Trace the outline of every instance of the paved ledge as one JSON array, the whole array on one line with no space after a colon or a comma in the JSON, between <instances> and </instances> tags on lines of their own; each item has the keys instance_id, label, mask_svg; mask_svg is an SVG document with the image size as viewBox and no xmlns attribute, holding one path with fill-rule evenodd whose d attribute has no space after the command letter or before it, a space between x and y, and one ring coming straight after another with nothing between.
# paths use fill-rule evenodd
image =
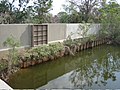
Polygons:
<instances>
[{"instance_id":1,"label":"paved ledge","mask_svg":"<svg viewBox=\"0 0 120 90\"><path fill-rule=\"evenodd\" d=\"M0 78L0 90L14 90L2 80Z\"/></svg>"}]
</instances>

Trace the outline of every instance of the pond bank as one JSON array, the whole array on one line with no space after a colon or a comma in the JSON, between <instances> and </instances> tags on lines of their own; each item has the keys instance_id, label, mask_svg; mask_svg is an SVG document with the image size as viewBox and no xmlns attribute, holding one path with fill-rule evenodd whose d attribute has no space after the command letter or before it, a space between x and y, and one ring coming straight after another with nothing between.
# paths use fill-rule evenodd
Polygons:
<instances>
[{"instance_id":1,"label":"pond bank","mask_svg":"<svg viewBox=\"0 0 120 90\"><path fill-rule=\"evenodd\" d=\"M22 69L10 76L8 84L13 88L16 89L34 89L38 88L38 90L48 89L52 89L54 88L59 89L64 88L75 89L82 89L83 86L85 90L92 89L104 89L102 90L109 89L114 89L112 90L119 89L120 87L119 83L120 81L120 47L118 46L108 45L104 44L106 45L101 45L97 47L95 47L91 49L84 50L75 54L75 56L66 56L52 61L46 62L36 66L23 69ZM81 84L82 82L82 86Z\"/></svg>"},{"instance_id":2,"label":"pond bank","mask_svg":"<svg viewBox=\"0 0 120 90\"><path fill-rule=\"evenodd\" d=\"M83 43L84 44L79 44L78 42L72 43L71 42L68 46L68 43L63 45L64 44L60 43L49 44L49 47L48 45L44 45L39 47L34 48L28 51L23 55L19 57L20 61L19 66L21 68L26 68L36 65L43 63L47 61L57 60L55 59L68 55L75 55L75 53L80 51L85 50L89 48L92 48L99 45L103 44L107 42L107 39L99 39L97 40L91 41ZM6 81L8 79L4 78L6 77L7 73L8 72L4 72L2 75L3 78L2 79ZM13 72L14 74L14 69ZM16 70L15 71L16 73Z\"/></svg>"},{"instance_id":3,"label":"pond bank","mask_svg":"<svg viewBox=\"0 0 120 90\"><path fill-rule=\"evenodd\" d=\"M26 56L24 53L24 55L20 57L20 62L21 60L20 64L20 68L25 68L39 64L43 63L47 61L56 60L58 58L68 55L73 55L74 57L75 53L76 53L83 50L87 50L86 49L95 47L99 45L101 45L107 42L109 40L105 39L100 39L98 40L86 42L82 44L76 43L78 42L72 43L69 44L69 46L67 42L66 44L58 43L51 44L48 46L43 46L36 48L35 48L27 53Z\"/></svg>"}]
</instances>

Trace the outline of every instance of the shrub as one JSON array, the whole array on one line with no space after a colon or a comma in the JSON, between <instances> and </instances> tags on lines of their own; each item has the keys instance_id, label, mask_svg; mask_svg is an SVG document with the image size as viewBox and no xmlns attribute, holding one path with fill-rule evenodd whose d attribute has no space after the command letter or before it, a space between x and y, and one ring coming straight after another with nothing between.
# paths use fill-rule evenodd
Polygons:
<instances>
[{"instance_id":1,"label":"shrub","mask_svg":"<svg viewBox=\"0 0 120 90\"><path fill-rule=\"evenodd\" d=\"M63 44L59 43L51 43L50 45L49 43L49 48L51 53L49 54L54 55L58 52L64 49L64 48Z\"/></svg>"},{"instance_id":2,"label":"shrub","mask_svg":"<svg viewBox=\"0 0 120 90\"><path fill-rule=\"evenodd\" d=\"M49 46L45 45L43 45L38 47L37 47L32 50L33 52L38 54L39 58L46 57L50 55L50 53Z\"/></svg>"}]
</instances>

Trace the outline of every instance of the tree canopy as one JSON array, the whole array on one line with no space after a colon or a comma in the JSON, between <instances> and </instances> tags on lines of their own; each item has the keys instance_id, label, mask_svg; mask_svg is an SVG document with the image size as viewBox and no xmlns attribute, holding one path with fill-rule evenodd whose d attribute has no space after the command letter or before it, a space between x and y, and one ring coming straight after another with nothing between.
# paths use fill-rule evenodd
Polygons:
<instances>
[{"instance_id":1,"label":"tree canopy","mask_svg":"<svg viewBox=\"0 0 120 90\"><path fill-rule=\"evenodd\" d=\"M91 20L95 22L97 21L99 14L98 10L101 6L103 2L102 0L68 0L67 2L69 3L64 5L65 11L69 13L71 15L76 13L77 15L77 17L82 18L78 20L81 20L79 22L85 21L86 22L91 22Z\"/></svg>"},{"instance_id":2,"label":"tree canopy","mask_svg":"<svg viewBox=\"0 0 120 90\"><path fill-rule=\"evenodd\" d=\"M0 3L0 23L42 23L47 21L46 17L48 13L51 9L52 5L52 0L35 0L34 2L30 0L12 0L11 2L7 0L2 0ZM31 6L30 1L34 3ZM18 5L17 6L15 5L17 1Z\"/></svg>"},{"instance_id":3,"label":"tree canopy","mask_svg":"<svg viewBox=\"0 0 120 90\"><path fill-rule=\"evenodd\" d=\"M109 37L110 38L112 42L116 42L116 43L120 44L120 5L116 2L111 0L109 3L104 5L104 7L103 7L99 10L101 13L101 23L102 27L101 34L103 36Z\"/></svg>"},{"instance_id":4,"label":"tree canopy","mask_svg":"<svg viewBox=\"0 0 120 90\"><path fill-rule=\"evenodd\" d=\"M120 5L113 0L110 1L109 3L106 3L106 0L67 0L65 4L63 5L64 11L59 12L57 15L53 16L50 12L52 10L52 6L53 0L18 0L3 0L1 1L0 2L0 23L35 23L79 23L83 22L83 21L87 23L91 22L98 23L102 22L102 20L106 18L104 18L105 12L107 15L108 11L104 8L112 4L110 2L115 2L117 4L116 9ZM111 6L111 8L109 7L110 11L111 10L115 7ZM17 1L17 3L19 4L15 5ZM32 1L32 5L31 3Z\"/></svg>"}]
</instances>

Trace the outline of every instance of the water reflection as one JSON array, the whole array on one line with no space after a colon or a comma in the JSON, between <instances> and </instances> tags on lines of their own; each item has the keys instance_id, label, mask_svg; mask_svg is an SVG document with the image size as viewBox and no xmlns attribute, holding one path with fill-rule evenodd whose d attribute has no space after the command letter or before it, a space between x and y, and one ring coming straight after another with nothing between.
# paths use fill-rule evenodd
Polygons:
<instances>
[{"instance_id":1,"label":"water reflection","mask_svg":"<svg viewBox=\"0 0 120 90\"><path fill-rule=\"evenodd\" d=\"M102 48L99 48L99 49L100 51L95 54L93 53L95 52L91 52L91 55L86 55L78 60L76 61L80 61L80 63L76 63L76 65L79 65L79 68L73 71L69 78L70 82L74 85L74 88L81 88L90 87L94 84L97 84L99 87L103 85L103 86L107 86L105 85L107 84L109 79L113 80L111 81L116 81L115 71L116 72L118 72L120 69L120 51L116 49L113 49L110 47L102 50L100 50Z\"/></svg>"},{"instance_id":2,"label":"water reflection","mask_svg":"<svg viewBox=\"0 0 120 90\"><path fill-rule=\"evenodd\" d=\"M37 88L39 89L58 88L93 88L91 89L100 88L111 88L115 89L116 88L120 88L119 84L120 80L119 72L120 70L120 47L115 46L117 47L103 45L103 46L98 47L91 49L83 51L77 54L76 55L75 57L71 56L67 57L64 57L58 60L50 62L45 63L38 66L27 69L22 70L11 76L10 80L8 83L14 88L28 88L33 89ZM116 87L112 87L111 84L115 86Z\"/></svg>"}]
</instances>

